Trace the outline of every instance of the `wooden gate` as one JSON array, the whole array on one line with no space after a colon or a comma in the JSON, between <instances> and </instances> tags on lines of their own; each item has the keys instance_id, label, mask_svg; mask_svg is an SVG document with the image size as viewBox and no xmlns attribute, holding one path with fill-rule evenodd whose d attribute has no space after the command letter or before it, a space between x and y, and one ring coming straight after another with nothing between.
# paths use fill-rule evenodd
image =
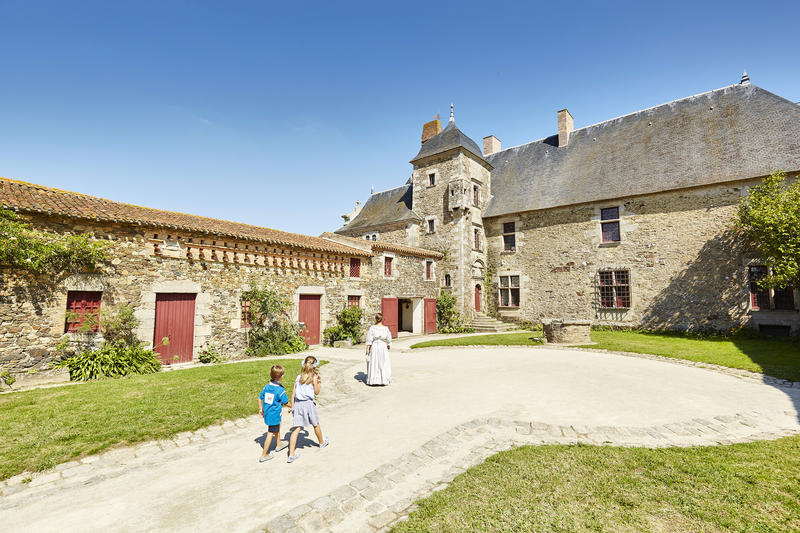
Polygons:
<instances>
[{"instance_id":1,"label":"wooden gate","mask_svg":"<svg viewBox=\"0 0 800 533\"><path fill-rule=\"evenodd\" d=\"M475 311L481 312L481 286L476 284L475 289L475 296L474 294L475 303L474 301L475 307Z\"/></svg>"},{"instance_id":2,"label":"wooden gate","mask_svg":"<svg viewBox=\"0 0 800 533\"><path fill-rule=\"evenodd\" d=\"M424 299L424 334L436 333L437 329L436 299Z\"/></svg>"},{"instance_id":3,"label":"wooden gate","mask_svg":"<svg viewBox=\"0 0 800 533\"><path fill-rule=\"evenodd\" d=\"M301 334L307 344L312 345L320 344L320 325L321 295L299 295L299 304L298 321L304 323L304 327L301 331Z\"/></svg>"},{"instance_id":4,"label":"wooden gate","mask_svg":"<svg viewBox=\"0 0 800 533\"><path fill-rule=\"evenodd\" d=\"M155 326L153 348L159 355L162 364L170 364L178 362L190 362L193 358L194 324L195 306L195 294L172 293L161 293L156 295ZM166 346L161 344L164 337L170 340Z\"/></svg>"},{"instance_id":5,"label":"wooden gate","mask_svg":"<svg viewBox=\"0 0 800 533\"><path fill-rule=\"evenodd\" d=\"M393 338L397 338L398 334L398 298L383 298L381 302L381 312L383 315L383 324L390 329L391 334Z\"/></svg>"}]
</instances>

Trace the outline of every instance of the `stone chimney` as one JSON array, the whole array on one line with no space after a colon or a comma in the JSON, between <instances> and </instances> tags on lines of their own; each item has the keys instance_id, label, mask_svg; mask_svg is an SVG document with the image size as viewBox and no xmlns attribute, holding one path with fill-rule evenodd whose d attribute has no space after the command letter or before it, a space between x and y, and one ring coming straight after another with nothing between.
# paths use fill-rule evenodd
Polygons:
<instances>
[{"instance_id":1,"label":"stone chimney","mask_svg":"<svg viewBox=\"0 0 800 533\"><path fill-rule=\"evenodd\" d=\"M493 135L491 135L483 138L483 155L485 156L501 151L501 141Z\"/></svg>"},{"instance_id":2,"label":"stone chimney","mask_svg":"<svg viewBox=\"0 0 800 533\"><path fill-rule=\"evenodd\" d=\"M423 143L429 139L441 133L442 129L441 123L437 114L435 120L425 123L423 126L421 141Z\"/></svg>"},{"instance_id":3,"label":"stone chimney","mask_svg":"<svg viewBox=\"0 0 800 533\"><path fill-rule=\"evenodd\" d=\"M574 119L567 109L558 110L558 147L562 147L567 146L571 132L574 130Z\"/></svg>"}]
</instances>

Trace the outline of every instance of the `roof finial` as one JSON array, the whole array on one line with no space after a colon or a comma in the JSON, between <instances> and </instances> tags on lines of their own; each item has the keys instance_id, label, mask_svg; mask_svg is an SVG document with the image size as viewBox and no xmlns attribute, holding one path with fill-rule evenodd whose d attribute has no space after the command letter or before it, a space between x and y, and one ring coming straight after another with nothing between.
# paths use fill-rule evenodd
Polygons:
<instances>
[{"instance_id":1,"label":"roof finial","mask_svg":"<svg viewBox=\"0 0 800 533\"><path fill-rule=\"evenodd\" d=\"M740 84L745 85L749 85L750 83L750 78L745 69L741 78Z\"/></svg>"},{"instance_id":2,"label":"roof finial","mask_svg":"<svg viewBox=\"0 0 800 533\"><path fill-rule=\"evenodd\" d=\"M450 108L450 112L449 123L454 123L454 106L452 102L451 103Z\"/></svg>"},{"instance_id":3,"label":"roof finial","mask_svg":"<svg viewBox=\"0 0 800 533\"><path fill-rule=\"evenodd\" d=\"M371 194L374 194L374 186L375 185L371 186Z\"/></svg>"}]
</instances>

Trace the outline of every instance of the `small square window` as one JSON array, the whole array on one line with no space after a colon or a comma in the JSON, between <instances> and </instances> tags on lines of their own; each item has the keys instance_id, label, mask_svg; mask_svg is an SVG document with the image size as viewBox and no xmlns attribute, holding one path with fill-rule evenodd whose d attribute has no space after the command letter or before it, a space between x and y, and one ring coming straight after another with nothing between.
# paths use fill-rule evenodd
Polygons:
<instances>
[{"instance_id":1,"label":"small square window","mask_svg":"<svg viewBox=\"0 0 800 533\"><path fill-rule=\"evenodd\" d=\"M65 332L76 332L80 331L97 332L99 329L99 317L102 293L98 291L69 291L67 295L67 311L65 328ZM86 329L82 329L86 322Z\"/></svg>"},{"instance_id":2,"label":"small square window","mask_svg":"<svg viewBox=\"0 0 800 533\"><path fill-rule=\"evenodd\" d=\"M429 175L428 173L429 186L433 186L435 185L436 177L435 173L430 173Z\"/></svg>"},{"instance_id":3,"label":"small square window","mask_svg":"<svg viewBox=\"0 0 800 533\"><path fill-rule=\"evenodd\" d=\"M503 247L504 251L515 251L516 247L515 224L514 222L507 222L503 224Z\"/></svg>"},{"instance_id":4,"label":"small square window","mask_svg":"<svg viewBox=\"0 0 800 533\"><path fill-rule=\"evenodd\" d=\"M434 233L435 231L435 219L428 219L427 222L427 233Z\"/></svg>"},{"instance_id":5,"label":"small square window","mask_svg":"<svg viewBox=\"0 0 800 533\"><path fill-rule=\"evenodd\" d=\"M360 302L361 296L359 295L348 295L348 299L347 303L348 307L360 307Z\"/></svg>"},{"instance_id":6,"label":"small square window","mask_svg":"<svg viewBox=\"0 0 800 533\"><path fill-rule=\"evenodd\" d=\"M630 308L631 303L630 292L630 276L628 270L617 270L615 271L599 271L597 274L597 289L599 304L599 308L621 308L625 309Z\"/></svg>"}]
</instances>

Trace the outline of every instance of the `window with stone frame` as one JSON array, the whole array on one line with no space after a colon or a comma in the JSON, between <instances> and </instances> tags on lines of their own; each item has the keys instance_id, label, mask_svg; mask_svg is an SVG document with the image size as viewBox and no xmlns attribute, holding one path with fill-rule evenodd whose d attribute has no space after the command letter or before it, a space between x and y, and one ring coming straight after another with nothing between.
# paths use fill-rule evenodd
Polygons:
<instances>
[{"instance_id":1,"label":"window with stone frame","mask_svg":"<svg viewBox=\"0 0 800 533\"><path fill-rule=\"evenodd\" d=\"M503 234L503 251L515 251L516 247L515 222L506 222L502 224Z\"/></svg>"},{"instance_id":2,"label":"window with stone frame","mask_svg":"<svg viewBox=\"0 0 800 533\"><path fill-rule=\"evenodd\" d=\"M426 220L426 233L435 233L435 218L430 218Z\"/></svg>"},{"instance_id":3,"label":"window with stone frame","mask_svg":"<svg viewBox=\"0 0 800 533\"><path fill-rule=\"evenodd\" d=\"M360 276L361 259L352 257L350 259L350 278L359 278Z\"/></svg>"},{"instance_id":4,"label":"window with stone frame","mask_svg":"<svg viewBox=\"0 0 800 533\"><path fill-rule=\"evenodd\" d=\"M501 275L499 278L499 307L520 307L520 277L517 275Z\"/></svg>"},{"instance_id":5,"label":"window with stone frame","mask_svg":"<svg viewBox=\"0 0 800 533\"><path fill-rule=\"evenodd\" d=\"M384 257L384 276L387 277L391 277L392 275L392 267L393 259L394 258L386 256L388 257Z\"/></svg>"},{"instance_id":6,"label":"window with stone frame","mask_svg":"<svg viewBox=\"0 0 800 533\"><path fill-rule=\"evenodd\" d=\"M630 270L604 270L597 273L597 289L600 308L609 309L627 309L631 307Z\"/></svg>"},{"instance_id":7,"label":"window with stone frame","mask_svg":"<svg viewBox=\"0 0 800 533\"><path fill-rule=\"evenodd\" d=\"M429 173L428 176L428 180L429 186L434 186L436 182L436 174L434 173Z\"/></svg>"},{"instance_id":8,"label":"window with stone frame","mask_svg":"<svg viewBox=\"0 0 800 533\"><path fill-rule=\"evenodd\" d=\"M754 265L748 267L748 277L750 297L750 307L754 310L795 310L794 287L790 286L773 289L767 289L759 287L759 281L769 274L769 268L762 265Z\"/></svg>"},{"instance_id":9,"label":"window with stone frame","mask_svg":"<svg viewBox=\"0 0 800 533\"><path fill-rule=\"evenodd\" d=\"M451 275L449 274L445 274L444 279L444 286L447 287L451 287L452 285Z\"/></svg>"},{"instance_id":10,"label":"window with stone frame","mask_svg":"<svg viewBox=\"0 0 800 533\"><path fill-rule=\"evenodd\" d=\"M241 300L241 328L251 328L252 326L251 302L243 297Z\"/></svg>"},{"instance_id":11,"label":"window with stone frame","mask_svg":"<svg viewBox=\"0 0 800 533\"><path fill-rule=\"evenodd\" d=\"M348 307L360 307L361 296L359 295L348 295L347 304Z\"/></svg>"},{"instance_id":12,"label":"window with stone frame","mask_svg":"<svg viewBox=\"0 0 800 533\"><path fill-rule=\"evenodd\" d=\"M65 332L77 332L81 331L84 324L88 322L84 331L91 332L97 332L99 329L99 318L102 294L100 291L68 291L67 296L67 310L65 324Z\"/></svg>"},{"instance_id":13,"label":"window with stone frame","mask_svg":"<svg viewBox=\"0 0 800 533\"><path fill-rule=\"evenodd\" d=\"M425 280L432 280L433 278L433 261L431 260L426 260L425 263Z\"/></svg>"},{"instance_id":14,"label":"window with stone frame","mask_svg":"<svg viewBox=\"0 0 800 533\"><path fill-rule=\"evenodd\" d=\"M480 248L480 232L478 228L474 229L474 233L473 246L475 250L481 249Z\"/></svg>"},{"instance_id":15,"label":"window with stone frame","mask_svg":"<svg viewBox=\"0 0 800 533\"><path fill-rule=\"evenodd\" d=\"M619 207L610 207L608 208L602 208L600 211L602 242L605 243L609 243L620 242L620 224Z\"/></svg>"},{"instance_id":16,"label":"window with stone frame","mask_svg":"<svg viewBox=\"0 0 800 533\"><path fill-rule=\"evenodd\" d=\"M475 185L473 185L473 206L479 207L480 203L480 190L479 186Z\"/></svg>"}]
</instances>

